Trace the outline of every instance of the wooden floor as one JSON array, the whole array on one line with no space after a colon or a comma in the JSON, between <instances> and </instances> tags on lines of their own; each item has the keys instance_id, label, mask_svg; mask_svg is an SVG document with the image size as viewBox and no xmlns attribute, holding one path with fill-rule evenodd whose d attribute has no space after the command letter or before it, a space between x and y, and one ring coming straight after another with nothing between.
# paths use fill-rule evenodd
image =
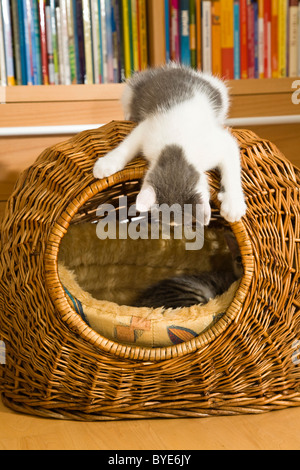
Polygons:
<instances>
[{"instance_id":1,"label":"wooden floor","mask_svg":"<svg viewBox=\"0 0 300 470\"><path fill-rule=\"evenodd\" d=\"M8 409L0 401L0 449L21 450L27 449L36 450L94 449L103 450L162 450L249 449L253 450L280 449L288 450L295 449L300 449L300 408L293 408L257 415L247 415L228 417L220 417L197 419L124 421L110 422L94 422L90 423L52 420L39 418L16 413ZM289 126L284 129L273 127L261 129L254 129L258 134L271 140L278 146L293 163L300 167L300 137L299 126ZM2 180L2 190L7 191ZM10 180L7 185L10 191Z\"/></svg>"},{"instance_id":2,"label":"wooden floor","mask_svg":"<svg viewBox=\"0 0 300 470\"><path fill-rule=\"evenodd\" d=\"M258 415L249 415L192 419L124 421L106 422L76 422L45 419L16 413L8 409L1 403L0 408L0 450L7 450L271 450L295 450L300 449L300 407L270 412Z\"/></svg>"}]
</instances>

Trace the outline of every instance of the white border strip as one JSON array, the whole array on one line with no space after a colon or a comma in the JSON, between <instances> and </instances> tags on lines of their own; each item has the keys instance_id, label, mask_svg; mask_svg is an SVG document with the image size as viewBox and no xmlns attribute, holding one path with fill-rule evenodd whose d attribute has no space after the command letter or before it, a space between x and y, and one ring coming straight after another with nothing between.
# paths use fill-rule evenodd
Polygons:
<instances>
[{"instance_id":1,"label":"white border strip","mask_svg":"<svg viewBox=\"0 0 300 470\"><path fill-rule=\"evenodd\" d=\"M88 124L86 125L78 125L44 126L37 126L33 127L29 126L21 127L0 127L0 137L9 137L32 136L61 135L72 135L86 130L97 129L105 124ZM293 124L300 123L300 114L298 115L276 116L250 117L240 118L231 118L226 120L226 125L233 127L260 126L258 125L272 125Z\"/></svg>"}]
</instances>

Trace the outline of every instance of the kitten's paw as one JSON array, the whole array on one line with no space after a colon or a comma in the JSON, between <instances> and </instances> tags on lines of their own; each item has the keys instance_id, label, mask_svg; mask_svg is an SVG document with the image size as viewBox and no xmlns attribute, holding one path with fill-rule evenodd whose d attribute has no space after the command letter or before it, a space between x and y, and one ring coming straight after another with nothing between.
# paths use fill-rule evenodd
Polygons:
<instances>
[{"instance_id":1,"label":"kitten's paw","mask_svg":"<svg viewBox=\"0 0 300 470\"><path fill-rule=\"evenodd\" d=\"M247 207L244 198L243 194L230 194L222 192L218 194L218 198L221 202L221 208L220 212L221 216L225 218L228 222L233 223L238 221L245 215Z\"/></svg>"},{"instance_id":2,"label":"kitten's paw","mask_svg":"<svg viewBox=\"0 0 300 470\"><path fill-rule=\"evenodd\" d=\"M122 159L118 149L114 149L105 156L97 160L94 166L93 170L93 174L95 178L99 179L111 176L113 174L123 169Z\"/></svg>"}]
</instances>

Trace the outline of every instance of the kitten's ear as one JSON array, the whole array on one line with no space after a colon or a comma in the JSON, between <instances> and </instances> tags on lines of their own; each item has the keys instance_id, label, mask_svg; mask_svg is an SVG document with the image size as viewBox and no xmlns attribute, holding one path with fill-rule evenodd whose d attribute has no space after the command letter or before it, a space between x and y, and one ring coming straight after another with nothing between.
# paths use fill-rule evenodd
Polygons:
<instances>
[{"instance_id":1,"label":"kitten's ear","mask_svg":"<svg viewBox=\"0 0 300 470\"><path fill-rule=\"evenodd\" d=\"M143 185L136 199L136 210L140 212L148 212L151 208L156 202L156 195L154 190L152 186L148 185Z\"/></svg>"}]
</instances>

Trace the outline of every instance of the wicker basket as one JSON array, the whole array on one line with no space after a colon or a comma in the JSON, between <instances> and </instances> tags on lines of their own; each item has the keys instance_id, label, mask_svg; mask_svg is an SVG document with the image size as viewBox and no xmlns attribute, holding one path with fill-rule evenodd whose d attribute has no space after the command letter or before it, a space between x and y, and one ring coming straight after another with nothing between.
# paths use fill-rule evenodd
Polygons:
<instances>
[{"instance_id":1,"label":"wicker basket","mask_svg":"<svg viewBox=\"0 0 300 470\"><path fill-rule=\"evenodd\" d=\"M0 337L6 344L6 361L1 370L2 397L5 404L15 410L45 417L96 420L131 418L195 417L262 412L300 405L300 373L298 353L300 336L299 247L300 238L299 171L285 159L275 146L248 131L233 131L241 146L244 189L248 208L245 218L231 226L240 246L244 268L244 275L232 303L222 318L207 331L187 342L164 348L145 348L115 343L92 330L70 307L58 276L57 261L61 241L71 223L92 220L99 202L117 201L121 193L134 200L145 170L145 162L138 158L116 175L100 181L93 180L92 169L95 160L115 146L132 130L133 123L113 122L97 130L84 132L69 140L44 151L33 166L22 174L8 202L1 229L0 304ZM217 221L219 179L216 171L209 174L214 213Z\"/></svg>"}]
</instances>

